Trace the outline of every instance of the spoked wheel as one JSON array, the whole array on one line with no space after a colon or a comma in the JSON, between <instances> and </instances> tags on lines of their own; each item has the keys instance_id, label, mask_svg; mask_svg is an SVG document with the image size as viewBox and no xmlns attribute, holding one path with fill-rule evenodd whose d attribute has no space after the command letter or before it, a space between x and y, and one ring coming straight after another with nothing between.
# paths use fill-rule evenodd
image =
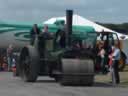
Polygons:
<instances>
[{"instance_id":1,"label":"spoked wheel","mask_svg":"<svg viewBox=\"0 0 128 96\"><path fill-rule=\"evenodd\" d=\"M31 61L30 60L30 56L27 56L27 54L24 58L23 63L22 61L23 67L23 72L22 70L23 74L24 75L22 75L24 80L27 81L27 78L29 77L30 73L30 69L31 71L30 66Z\"/></svg>"},{"instance_id":2,"label":"spoked wheel","mask_svg":"<svg viewBox=\"0 0 128 96\"><path fill-rule=\"evenodd\" d=\"M20 75L23 80L27 82L35 82L37 80L38 74L38 66L39 68L38 61L39 61L38 58L38 54L35 48L31 46L27 46L29 47L24 47L21 52L20 57Z\"/></svg>"}]
</instances>

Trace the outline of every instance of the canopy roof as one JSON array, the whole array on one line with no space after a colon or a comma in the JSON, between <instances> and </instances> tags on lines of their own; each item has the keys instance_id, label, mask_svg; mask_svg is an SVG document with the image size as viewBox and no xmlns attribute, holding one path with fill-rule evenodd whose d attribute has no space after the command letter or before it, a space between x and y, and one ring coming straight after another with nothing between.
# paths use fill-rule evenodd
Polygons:
<instances>
[{"instance_id":1,"label":"canopy roof","mask_svg":"<svg viewBox=\"0 0 128 96\"><path fill-rule=\"evenodd\" d=\"M125 35L112 30L102 26L91 21L83 17L76 14L74 15L73 16L73 23L72 21L73 25L80 26L92 26L95 30L96 32L100 32L104 31L109 32L117 33L117 34L119 38L119 39L123 39L120 37L125 36L125 39L128 39L128 35ZM62 16L64 17L54 17L44 22L44 24L53 24L57 21L60 20L64 20L66 23L66 16Z\"/></svg>"}]
</instances>

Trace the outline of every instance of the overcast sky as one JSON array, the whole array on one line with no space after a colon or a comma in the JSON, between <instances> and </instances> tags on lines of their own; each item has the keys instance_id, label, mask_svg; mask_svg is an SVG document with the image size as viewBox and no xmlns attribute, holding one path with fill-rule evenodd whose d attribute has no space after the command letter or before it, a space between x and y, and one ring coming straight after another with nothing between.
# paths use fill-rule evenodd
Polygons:
<instances>
[{"instance_id":1,"label":"overcast sky","mask_svg":"<svg viewBox=\"0 0 128 96\"><path fill-rule=\"evenodd\" d=\"M93 21L103 22L107 22L118 23L128 22L128 0L0 0L0 20L20 21L24 21L41 22L46 20L52 17L60 16L64 16L65 14L65 10L68 9L73 9L75 14L78 14L84 17Z\"/></svg>"}]
</instances>

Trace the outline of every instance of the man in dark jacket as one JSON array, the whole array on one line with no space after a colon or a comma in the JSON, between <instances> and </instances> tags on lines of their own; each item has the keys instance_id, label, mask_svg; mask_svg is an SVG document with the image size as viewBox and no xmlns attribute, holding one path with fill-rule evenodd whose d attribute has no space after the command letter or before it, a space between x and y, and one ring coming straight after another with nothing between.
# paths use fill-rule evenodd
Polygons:
<instances>
[{"instance_id":1,"label":"man in dark jacket","mask_svg":"<svg viewBox=\"0 0 128 96\"><path fill-rule=\"evenodd\" d=\"M37 24L34 24L33 27L30 32L31 40L30 44L33 45L34 43L34 42L36 35L39 35L40 31L40 30L37 26Z\"/></svg>"}]
</instances>

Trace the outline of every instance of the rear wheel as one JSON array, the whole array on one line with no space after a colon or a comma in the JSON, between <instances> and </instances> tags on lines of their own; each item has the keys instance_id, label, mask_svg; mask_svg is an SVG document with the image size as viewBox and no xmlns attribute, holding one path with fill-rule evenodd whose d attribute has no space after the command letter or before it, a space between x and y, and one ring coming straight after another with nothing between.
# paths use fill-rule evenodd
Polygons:
<instances>
[{"instance_id":1,"label":"rear wheel","mask_svg":"<svg viewBox=\"0 0 128 96\"><path fill-rule=\"evenodd\" d=\"M32 46L27 46L29 47L24 47L21 52L20 57L20 64L21 62L20 67L21 67L20 71L20 75L23 80L27 82L35 82L37 80L38 74L38 66L39 68L38 61L39 63L38 57L38 53L36 49Z\"/></svg>"}]
</instances>

